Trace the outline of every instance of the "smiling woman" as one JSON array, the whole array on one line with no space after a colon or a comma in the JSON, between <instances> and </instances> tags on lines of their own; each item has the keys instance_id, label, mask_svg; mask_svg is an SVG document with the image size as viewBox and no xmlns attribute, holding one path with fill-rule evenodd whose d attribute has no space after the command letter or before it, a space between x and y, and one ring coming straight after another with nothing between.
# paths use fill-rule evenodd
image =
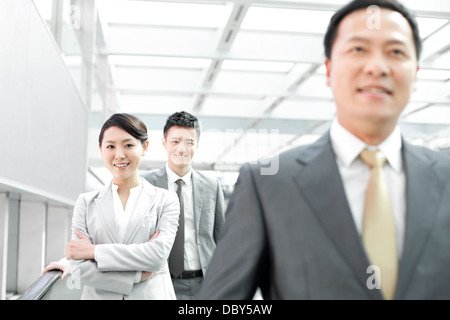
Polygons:
<instances>
[{"instance_id":1,"label":"smiling woman","mask_svg":"<svg viewBox=\"0 0 450 320\"><path fill-rule=\"evenodd\" d=\"M148 148L147 131L145 124L139 119L131 115L123 114L115 114L105 122L100 132L99 139L99 147L104 164L113 176L113 183L122 187L119 192L124 208L126 205L126 201L129 193L128 188L136 187L140 182L138 169L141 159L145 155Z\"/></svg>"},{"instance_id":2,"label":"smiling woman","mask_svg":"<svg viewBox=\"0 0 450 320\"><path fill-rule=\"evenodd\" d=\"M175 299L175 294L168 270L167 261L177 231L180 208L176 193L153 186L139 176L138 167L148 148L147 131L145 124L138 118L129 114L115 113L102 126L99 137L99 148L106 167L112 174L112 181L100 190L81 194L75 205L72 224L72 240L66 245L66 256L70 261L72 275L79 278L84 285L81 299Z\"/></svg>"}]
</instances>

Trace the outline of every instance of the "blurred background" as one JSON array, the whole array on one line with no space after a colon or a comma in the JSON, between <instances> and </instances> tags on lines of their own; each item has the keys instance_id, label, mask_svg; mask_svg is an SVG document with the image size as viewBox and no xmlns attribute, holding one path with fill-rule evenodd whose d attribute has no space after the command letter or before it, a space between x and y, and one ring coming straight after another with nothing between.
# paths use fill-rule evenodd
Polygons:
<instances>
[{"instance_id":1,"label":"blurred background","mask_svg":"<svg viewBox=\"0 0 450 320\"><path fill-rule=\"evenodd\" d=\"M149 130L150 149L141 165L143 171L165 165L166 154L161 143L163 126L168 116L177 111L187 111L199 117L202 129L198 150L193 160L193 168L210 171L220 178L227 197L231 194L240 166L315 140L327 131L336 112L330 89L326 86L323 47L323 38L329 19L347 0L296 1L292 0L242 0L230 1L202 0L137 1L125 0L0 0L0 131L3 143L0 166L0 299L8 299L21 293L37 278L45 265L62 257L69 236L73 205L79 193L99 188L110 180L110 174L104 167L98 148L98 133L105 119L115 112L132 113L144 120ZM405 139L415 144L450 154L450 2L444 0L402 1L417 17L423 42L417 88L400 119L400 126Z\"/></svg>"}]
</instances>

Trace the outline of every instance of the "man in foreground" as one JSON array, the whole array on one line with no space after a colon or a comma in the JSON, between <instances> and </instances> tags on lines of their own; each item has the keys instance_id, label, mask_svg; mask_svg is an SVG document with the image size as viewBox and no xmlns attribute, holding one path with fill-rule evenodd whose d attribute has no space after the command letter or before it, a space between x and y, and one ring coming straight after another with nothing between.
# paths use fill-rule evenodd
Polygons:
<instances>
[{"instance_id":1,"label":"man in foreground","mask_svg":"<svg viewBox=\"0 0 450 320\"><path fill-rule=\"evenodd\" d=\"M337 110L337 118L332 124L330 131L312 145L296 148L279 155L279 171L273 175L261 175L261 166L247 164L242 168L227 210L227 218L199 295L199 299L250 299L259 286L265 299L450 299L450 276L446 269L450 263L450 160L439 153L410 145L402 139L397 122L415 87L421 44L416 22L409 12L395 0L375 1L356 0L349 3L332 17L325 39L327 84L332 89Z\"/></svg>"}]
</instances>

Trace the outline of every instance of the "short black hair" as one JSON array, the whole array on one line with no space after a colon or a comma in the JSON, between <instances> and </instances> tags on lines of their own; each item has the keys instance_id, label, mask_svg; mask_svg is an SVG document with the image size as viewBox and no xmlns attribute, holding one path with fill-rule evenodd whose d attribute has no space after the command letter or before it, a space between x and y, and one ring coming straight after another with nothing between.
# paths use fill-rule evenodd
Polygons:
<instances>
[{"instance_id":1,"label":"short black hair","mask_svg":"<svg viewBox=\"0 0 450 320\"><path fill-rule=\"evenodd\" d=\"M171 127L176 126L194 128L197 134L197 141L199 140L200 136L200 127L198 119L193 115L187 112L183 111L179 112L176 112L169 116L164 127L164 138L166 138L167 134Z\"/></svg>"},{"instance_id":2,"label":"short black hair","mask_svg":"<svg viewBox=\"0 0 450 320\"><path fill-rule=\"evenodd\" d=\"M144 147L148 137L147 128L143 121L133 115L125 113L114 113L110 118L106 120L101 129L99 136L99 145L101 146L103 138L104 132L109 128L115 126L121 128L135 138L141 141L141 142Z\"/></svg>"},{"instance_id":3,"label":"short black hair","mask_svg":"<svg viewBox=\"0 0 450 320\"><path fill-rule=\"evenodd\" d=\"M331 59L331 55L332 47L336 38L339 25L343 18L353 12L373 5L382 8L391 9L389 10L395 11L403 15L408 22L412 30L415 45L417 61L419 60L422 48L422 44L420 36L417 22L411 12L404 6L396 0L354 0L349 3L337 11L331 18L324 38L325 56L329 59Z\"/></svg>"}]
</instances>

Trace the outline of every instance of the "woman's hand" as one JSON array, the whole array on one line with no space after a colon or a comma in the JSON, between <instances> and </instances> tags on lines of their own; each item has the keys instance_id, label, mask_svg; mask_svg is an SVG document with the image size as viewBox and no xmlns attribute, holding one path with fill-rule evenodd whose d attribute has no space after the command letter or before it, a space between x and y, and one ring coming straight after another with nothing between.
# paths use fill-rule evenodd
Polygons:
<instances>
[{"instance_id":1,"label":"woman's hand","mask_svg":"<svg viewBox=\"0 0 450 320\"><path fill-rule=\"evenodd\" d=\"M51 262L43 269L42 274L46 273L47 271L54 270L59 270L63 271L63 274L61 276L61 280L62 280L69 274L70 270L70 268L67 260L63 258L63 259L60 260L55 262Z\"/></svg>"},{"instance_id":2,"label":"woman's hand","mask_svg":"<svg viewBox=\"0 0 450 320\"><path fill-rule=\"evenodd\" d=\"M66 258L69 259L81 260L86 259L94 259L95 245L92 244L88 237L77 230L73 231L79 239L75 239L70 241L66 246Z\"/></svg>"},{"instance_id":3,"label":"woman's hand","mask_svg":"<svg viewBox=\"0 0 450 320\"><path fill-rule=\"evenodd\" d=\"M159 234L160 232L161 231L157 230L154 235L150 238L149 242L156 238Z\"/></svg>"},{"instance_id":4,"label":"woman's hand","mask_svg":"<svg viewBox=\"0 0 450 320\"><path fill-rule=\"evenodd\" d=\"M151 278L156 273L154 272L142 271L141 276L140 282L145 281Z\"/></svg>"}]
</instances>

